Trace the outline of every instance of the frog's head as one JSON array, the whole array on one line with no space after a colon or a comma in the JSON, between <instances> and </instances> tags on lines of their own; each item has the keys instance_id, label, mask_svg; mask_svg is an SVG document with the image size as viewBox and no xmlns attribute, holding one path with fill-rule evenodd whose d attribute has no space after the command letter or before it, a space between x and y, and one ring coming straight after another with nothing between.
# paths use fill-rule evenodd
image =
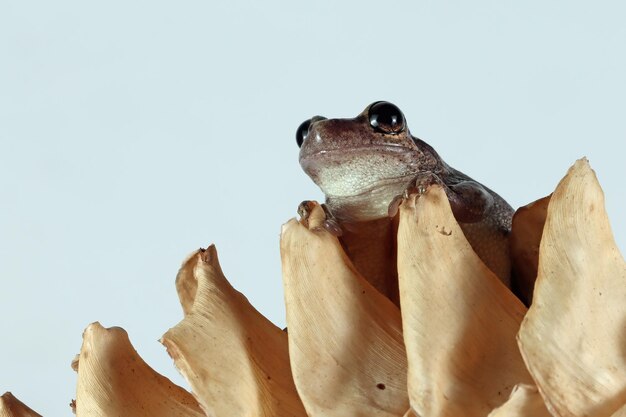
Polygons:
<instances>
[{"instance_id":1,"label":"frog's head","mask_svg":"<svg viewBox=\"0 0 626 417\"><path fill-rule=\"evenodd\" d=\"M437 168L438 158L435 152L423 142L411 136L404 115L397 106L380 100L370 105L357 117L349 119L327 119L320 116L316 116L302 123L297 131L296 140L301 149L299 158L302 168L322 190L327 197L327 201L348 199L358 205L367 200L378 207L375 211L386 211L389 200L402 191L418 172L428 170L432 171Z\"/></svg>"}]
</instances>

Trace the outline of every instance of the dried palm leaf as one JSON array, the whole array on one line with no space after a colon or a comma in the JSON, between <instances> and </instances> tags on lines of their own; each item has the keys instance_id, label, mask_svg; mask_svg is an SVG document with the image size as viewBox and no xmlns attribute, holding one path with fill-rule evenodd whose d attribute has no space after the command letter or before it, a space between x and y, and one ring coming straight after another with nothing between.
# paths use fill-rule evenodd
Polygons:
<instances>
[{"instance_id":1,"label":"dried palm leaf","mask_svg":"<svg viewBox=\"0 0 626 417\"><path fill-rule=\"evenodd\" d=\"M41 417L41 415L37 413L19 400L10 392L7 392L0 397L0 417Z\"/></svg>"},{"instance_id":2,"label":"dried palm leaf","mask_svg":"<svg viewBox=\"0 0 626 417\"><path fill-rule=\"evenodd\" d=\"M533 383L517 348L515 337L526 308L478 257L468 242L453 215L446 194L440 186L434 186L421 196L414 195L401 204L398 237L398 269L404 336L408 354L409 372L409 393L412 407L419 416L432 417L485 416L494 408L505 402L514 386L520 383Z\"/></svg>"},{"instance_id":3,"label":"dried palm leaf","mask_svg":"<svg viewBox=\"0 0 626 417\"><path fill-rule=\"evenodd\" d=\"M528 367L553 416L581 416L608 417L626 403L626 302L626 265L615 243L604 206L604 196L595 176L586 160L578 160L559 184L550 201L540 247L538 273L533 302L521 327L518 342Z\"/></svg>"},{"instance_id":4,"label":"dried palm leaf","mask_svg":"<svg viewBox=\"0 0 626 417\"><path fill-rule=\"evenodd\" d=\"M181 322L165 334L161 340L174 360L177 367L188 381L196 397L209 416L292 417L306 415L295 388L291 374L288 354L287 335L258 312L243 295L235 290L225 278L219 264L215 247L211 245L208 249L195 252L184 263L177 277L177 288L185 316Z\"/></svg>"},{"instance_id":5,"label":"dried palm leaf","mask_svg":"<svg viewBox=\"0 0 626 417\"><path fill-rule=\"evenodd\" d=\"M546 408L543 399L534 385L530 385L520 384L515 387L512 392L510 397L507 402L490 413L487 417L552 417Z\"/></svg>"},{"instance_id":6,"label":"dried palm leaf","mask_svg":"<svg viewBox=\"0 0 626 417\"><path fill-rule=\"evenodd\" d=\"M80 417L109 417L113 416L136 417L204 417L205 415L192 395L153 370L141 359L130 343L127 333L123 329L114 327L106 329L98 323L93 323L87 327L83 335L83 344L77 361L72 365L78 372L76 414Z\"/></svg>"},{"instance_id":7,"label":"dried palm leaf","mask_svg":"<svg viewBox=\"0 0 626 417\"><path fill-rule=\"evenodd\" d=\"M532 298L534 286L537 274L540 242L547 213L547 209L550 199L550 195L518 209L515 213L512 223L512 228L509 240L513 273L512 286L514 291L526 305L530 305Z\"/></svg>"},{"instance_id":8,"label":"dried palm leaf","mask_svg":"<svg viewBox=\"0 0 626 417\"><path fill-rule=\"evenodd\" d=\"M310 417L346 417L363 416L398 417L404 415L409 406L406 388L406 355L402 339L400 311L392 302L381 294L358 273L345 254L338 240L321 226L325 217L320 205L314 204L308 221L301 223L293 219L283 226L281 238L281 253L289 335L289 349L295 382Z\"/></svg>"}]
</instances>

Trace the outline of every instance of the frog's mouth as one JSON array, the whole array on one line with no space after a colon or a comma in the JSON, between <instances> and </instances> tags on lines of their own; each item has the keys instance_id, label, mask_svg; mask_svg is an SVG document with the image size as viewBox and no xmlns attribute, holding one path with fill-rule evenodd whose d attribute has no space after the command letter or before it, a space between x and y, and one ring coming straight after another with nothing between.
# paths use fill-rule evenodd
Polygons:
<instances>
[{"instance_id":1,"label":"frog's mouth","mask_svg":"<svg viewBox=\"0 0 626 417\"><path fill-rule=\"evenodd\" d=\"M304 170L322 190L328 198L355 197L362 195L367 195L375 191L379 192L383 189L395 189L406 184L419 171L418 160L415 149L397 145L381 145L346 149L324 150L308 155L302 155L300 161Z\"/></svg>"}]
</instances>

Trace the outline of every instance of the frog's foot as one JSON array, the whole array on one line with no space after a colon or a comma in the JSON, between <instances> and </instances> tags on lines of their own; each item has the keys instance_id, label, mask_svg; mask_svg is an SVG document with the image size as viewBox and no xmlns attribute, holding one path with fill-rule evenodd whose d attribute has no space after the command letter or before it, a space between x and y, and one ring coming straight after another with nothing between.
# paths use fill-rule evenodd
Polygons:
<instances>
[{"instance_id":1,"label":"frog's foot","mask_svg":"<svg viewBox=\"0 0 626 417\"><path fill-rule=\"evenodd\" d=\"M297 209L297 212L302 222L308 222L309 217L314 208L316 204L315 202L309 200L305 200L300 203Z\"/></svg>"},{"instance_id":2,"label":"frog's foot","mask_svg":"<svg viewBox=\"0 0 626 417\"><path fill-rule=\"evenodd\" d=\"M403 195L397 196L391 201L388 210L389 217L394 217L397 213L400 203L410 195L415 194L421 196L427 191L429 187L436 184L441 186L446 193L453 213L458 222L465 223L474 223L483 220L494 204L494 197L482 185L472 180L470 180L447 184L437 175L431 172L426 172L420 174L403 193Z\"/></svg>"},{"instance_id":3,"label":"frog's foot","mask_svg":"<svg viewBox=\"0 0 626 417\"><path fill-rule=\"evenodd\" d=\"M324 210L325 218L322 223L322 227L327 231L333 235L338 237L342 235L342 231L341 227L328 208L325 204L321 204L321 208ZM313 208L318 204L312 201L306 200L299 205L297 210L302 222L303 222L308 226L309 215L310 217Z\"/></svg>"},{"instance_id":4,"label":"frog's foot","mask_svg":"<svg viewBox=\"0 0 626 417\"><path fill-rule=\"evenodd\" d=\"M409 196L417 194L419 196L423 195L431 185L437 184L442 186L445 190L447 188L444 182L435 174L431 172L424 172L415 178L408 187L404 190L403 194L397 196L393 198L388 207L388 216L391 218L395 217L399 209L400 204L405 200L409 198Z\"/></svg>"}]
</instances>

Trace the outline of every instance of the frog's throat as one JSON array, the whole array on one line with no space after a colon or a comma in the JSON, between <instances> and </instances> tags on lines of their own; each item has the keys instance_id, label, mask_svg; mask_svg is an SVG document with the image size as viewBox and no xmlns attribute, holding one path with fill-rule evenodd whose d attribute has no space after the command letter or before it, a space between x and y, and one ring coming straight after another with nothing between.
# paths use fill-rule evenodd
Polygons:
<instances>
[{"instance_id":1,"label":"frog's throat","mask_svg":"<svg viewBox=\"0 0 626 417\"><path fill-rule=\"evenodd\" d=\"M326 195L326 205L335 218L341 222L357 222L368 221L388 217L389 205L396 196L402 195L411 184L415 175L410 175L404 177L382 180L356 194L350 195Z\"/></svg>"}]
</instances>

